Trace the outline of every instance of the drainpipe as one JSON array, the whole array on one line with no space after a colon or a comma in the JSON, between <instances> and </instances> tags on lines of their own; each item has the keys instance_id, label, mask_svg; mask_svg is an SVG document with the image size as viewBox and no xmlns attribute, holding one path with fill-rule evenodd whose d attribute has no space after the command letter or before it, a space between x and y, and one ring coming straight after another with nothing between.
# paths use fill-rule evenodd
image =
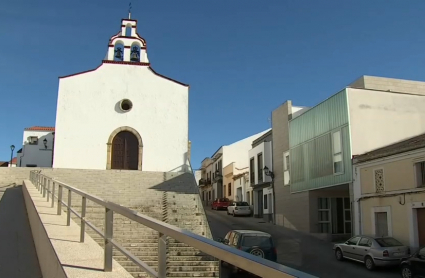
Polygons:
<instances>
[{"instance_id":1,"label":"drainpipe","mask_svg":"<svg viewBox=\"0 0 425 278\"><path fill-rule=\"evenodd\" d=\"M53 169L54 156L54 152L55 136L55 132L52 132L53 139L52 142L52 153L51 166Z\"/></svg>"}]
</instances>

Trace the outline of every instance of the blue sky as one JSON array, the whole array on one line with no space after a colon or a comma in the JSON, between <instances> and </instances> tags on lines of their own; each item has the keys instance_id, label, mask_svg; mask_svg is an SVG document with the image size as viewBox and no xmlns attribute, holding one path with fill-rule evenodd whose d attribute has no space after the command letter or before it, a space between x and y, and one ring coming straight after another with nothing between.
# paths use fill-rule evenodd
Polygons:
<instances>
[{"instance_id":1,"label":"blue sky","mask_svg":"<svg viewBox=\"0 0 425 278\"><path fill-rule=\"evenodd\" d=\"M287 100L292 100L294 105L313 106L341 89L362 75L372 75L425 81L423 70L425 62L425 0L400 1L380 0L330 0L326 1L246 0L156 0L152 1L133 1L132 19L138 19L138 31L147 41L149 58L153 68L160 73L190 85L190 139L192 143L192 164L196 169L204 157L209 156L221 145L225 145L269 128L271 111ZM3 114L0 118L0 160L8 160L10 156L10 144L21 145L23 128L35 125L54 126L59 76L96 68L106 54L108 39L119 31L121 19L127 16L128 3L109 0L41 1L3 1L0 11L1 56L0 61L0 108Z\"/></svg>"}]
</instances>

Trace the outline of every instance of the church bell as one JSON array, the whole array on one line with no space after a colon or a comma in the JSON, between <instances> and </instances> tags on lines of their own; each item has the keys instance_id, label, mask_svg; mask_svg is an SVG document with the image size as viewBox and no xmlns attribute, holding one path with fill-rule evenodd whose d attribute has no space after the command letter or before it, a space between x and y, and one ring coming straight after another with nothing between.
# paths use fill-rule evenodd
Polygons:
<instances>
[{"instance_id":1,"label":"church bell","mask_svg":"<svg viewBox=\"0 0 425 278\"><path fill-rule=\"evenodd\" d=\"M115 56L116 58L122 60L123 56L122 57L122 52L123 52L121 48L117 48L115 51L116 55Z\"/></svg>"},{"instance_id":2,"label":"church bell","mask_svg":"<svg viewBox=\"0 0 425 278\"><path fill-rule=\"evenodd\" d=\"M140 58L139 53L139 51L137 47L133 47L131 51L130 60L134 62L138 62L140 61L139 56Z\"/></svg>"}]
</instances>

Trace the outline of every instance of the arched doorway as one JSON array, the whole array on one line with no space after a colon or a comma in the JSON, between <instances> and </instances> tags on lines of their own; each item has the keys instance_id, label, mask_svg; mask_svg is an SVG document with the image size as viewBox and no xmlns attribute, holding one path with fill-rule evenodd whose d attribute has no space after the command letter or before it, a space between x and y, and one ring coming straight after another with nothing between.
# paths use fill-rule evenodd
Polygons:
<instances>
[{"instance_id":1,"label":"arched doorway","mask_svg":"<svg viewBox=\"0 0 425 278\"><path fill-rule=\"evenodd\" d=\"M112 148L111 169L115 169L138 170L138 141L135 135L128 131L122 131L117 134L114 138L112 142Z\"/></svg>"},{"instance_id":2,"label":"arched doorway","mask_svg":"<svg viewBox=\"0 0 425 278\"><path fill-rule=\"evenodd\" d=\"M142 170L142 160L143 146L142 139L140 135L137 131L130 127L121 127L113 131L109 138L107 145L107 164L106 169L140 170Z\"/></svg>"}]
</instances>

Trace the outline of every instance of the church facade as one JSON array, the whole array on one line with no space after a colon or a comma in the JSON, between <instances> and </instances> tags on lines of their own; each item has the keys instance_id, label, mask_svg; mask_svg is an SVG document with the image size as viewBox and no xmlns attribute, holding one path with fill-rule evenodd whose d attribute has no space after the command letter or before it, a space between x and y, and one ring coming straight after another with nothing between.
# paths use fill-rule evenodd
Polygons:
<instances>
[{"instance_id":1,"label":"church facade","mask_svg":"<svg viewBox=\"0 0 425 278\"><path fill-rule=\"evenodd\" d=\"M190 151L190 145L188 139L188 108L189 86L159 74L152 69L148 60L146 41L137 33L137 20L123 19L121 23L121 30L109 40L107 55L100 66L95 69L67 76L60 77L57 106L53 168L100 169L119 169L168 172L169 171L183 171L187 168Z\"/></svg>"}]
</instances>

